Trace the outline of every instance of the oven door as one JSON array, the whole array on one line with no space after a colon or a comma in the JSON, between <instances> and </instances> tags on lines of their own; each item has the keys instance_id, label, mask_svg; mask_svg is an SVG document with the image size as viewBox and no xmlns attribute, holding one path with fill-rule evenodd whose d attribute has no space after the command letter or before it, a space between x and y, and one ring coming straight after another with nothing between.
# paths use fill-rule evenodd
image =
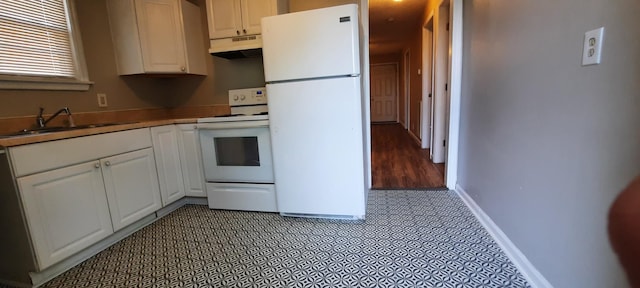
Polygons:
<instances>
[{"instance_id":1,"label":"oven door","mask_svg":"<svg viewBox=\"0 0 640 288\"><path fill-rule=\"evenodd\" d=\"M198 123L199 136L201 145L205 178L207 182L266 183L274 183L270 139L268 121L241 121L237 122L211 123Z\"/></svg>"}]
</instances>

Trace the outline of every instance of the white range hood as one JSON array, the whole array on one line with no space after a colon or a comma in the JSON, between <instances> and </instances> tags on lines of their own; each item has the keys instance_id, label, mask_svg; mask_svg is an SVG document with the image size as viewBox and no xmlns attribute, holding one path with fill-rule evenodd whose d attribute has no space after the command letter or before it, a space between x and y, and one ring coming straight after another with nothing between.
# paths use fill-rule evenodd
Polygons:
<instances>
[{"instance_id":1,"label":"white range hood","mask_svg":"<svg viewBox=\"0 0 640 288\"><path fill-rule=\"evenodd\" d=\"M253 57L258 57L262 55L262 35L250 35L219 39L211 39L209 53L215 56L229 59Z\"/></svg>"}]
</instances>

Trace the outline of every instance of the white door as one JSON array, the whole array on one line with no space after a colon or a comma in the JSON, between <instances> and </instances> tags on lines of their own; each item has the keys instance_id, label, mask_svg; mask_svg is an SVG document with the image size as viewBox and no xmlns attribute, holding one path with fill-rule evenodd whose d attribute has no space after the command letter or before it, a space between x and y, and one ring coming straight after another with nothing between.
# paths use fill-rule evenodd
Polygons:
<instances>
[{"instance_id":1,"label":"white door","mask_svg":"<svg viewBox=\"0 0 640 288\"><path fill-rule=\"evenodd\" d=\"M371 67L371 122L388 122L397 120L397 64L386 64L384 65L375 65Z\"/></svg>"},{"instance_id":2,"label":"white door","mask_svg":"<svg viewBox=\"0 0 640 288\"><path fill-rule=\"evenodd\" d=\"M192 124L183 124L177 125L178 131L178 140L183 177L186 196L197 197L206 197L206 194L204 186L204 178L203 174L200 147L195 126Z\"/></svg>"},{"instance_id":3,"label":"white door","mask_svg":"<svg viewBox=\"0 0 640 288\"><path fill-rule=\"evenodd\" d=\"M178 143L178 137L175 125L166 125L164 126L157 126L151 128L152 141L159 181L159 185L163 207L185 196L182 168Z\"/></svg>"},{"instance_id":4,"label":"white door","mask_svg":"<svg viewBox=\"0 0 640 288\"><path fill-rule=\"evenodd\" d=\"M17 180L34 249L39 269L44 269L80 251L113 233L99 161L95 161L19 178Z\"/></svg>"},{"instance_id":5,"label":"white door","mask_svg":"<svg viewBox=\"0 0 640 288\"><path fill-rule=\"evenodd\" d=\"M431 143L432 125L432 98L433 60L433 48L432 50L433 43L432 34L433 26L433 21L431 18L422 30L422 85L421 122L421 148L425 149L430 148Z\"/></svg>"},{"instance_id":6,"label":"white door","mask_svg":"<svg viewBox=\"0 0 640 288\"><path fill-rule=\"evenodd\" d=\"M136 5L138 24L144 66L146 72L182 72L186 71L186 60L184 43L185 43L183 32L179 2L172 0L137 0Z\"/></svg>"},{"instance_id":7,"label":"white door","mask_svg":"<svg viewBox=\"0 0 640 288\"><path fill-rule=\"evenodd\" d=\"M360 65L358 29L358 8L356 4L352 4L286 14L262 18L263 54L264 68L266 82L335 76L354 75L360 75Z\"/></svg>"},{"instance_id":8,"label":"white door","mask_svg":"<svg viewBox=\"0 0 640 288\"><path fill-rule=\"evenodd\" d=\"M227 38L240 35L242 24L241 5L240 0L206 0L209 29L209 35L211 39Z\"/></svg>"},{"instance_id":9,"label":"white door","mask_svg":"<svg viewBox=\"0 0 640 288\"><path fill-rule=\"evenodd\" d=\"M242 9L242 22L243 34L250 35L261 34L261 20L263 17L275 15L277 13L276 8L274 4L275 1L269 0L242 0L241 5Z\"/></svg>"},{"instance_id":10,"label":"white door","mask_svg":"<svg viewBox=\"0 0 640 288\"><path fill-rule=\"evenodd\" d=\"M118 155L101 160L105 185L113 226L116 231L152 213L161 208L161 202L158 181L152 147L140 150Z\"/></svg>"}]
</instances>

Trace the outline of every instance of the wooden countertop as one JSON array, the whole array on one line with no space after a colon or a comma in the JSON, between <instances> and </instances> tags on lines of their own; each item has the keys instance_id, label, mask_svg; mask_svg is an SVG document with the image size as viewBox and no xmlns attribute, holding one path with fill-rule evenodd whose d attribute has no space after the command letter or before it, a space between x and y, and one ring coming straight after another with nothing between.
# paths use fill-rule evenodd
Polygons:
<instances>
[{"instance_id":1,"label":"wooden countertop","mask_svg":"<svg viewBox=\"0 0 640 288\"><path fill-rule=\"evenodd\" d=\"M50 141L99 134L133 129L175 124L189 124L197 122L197 118L185 118L183 119L174 119L160 120L146 121L131 123L79 129L65 131L49 132L35 134L14 136L4 138L0 138L0 146L7 147Z\"/></svg>"}]
</instances>

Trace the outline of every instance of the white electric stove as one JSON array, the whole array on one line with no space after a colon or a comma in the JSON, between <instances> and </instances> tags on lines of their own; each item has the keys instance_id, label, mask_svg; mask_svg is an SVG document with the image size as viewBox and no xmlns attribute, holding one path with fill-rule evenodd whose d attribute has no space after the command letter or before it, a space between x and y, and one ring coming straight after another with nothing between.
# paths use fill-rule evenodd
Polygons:
<instances>
[{"instance_id":1,"label":"white electric stove","mask_svg":"<svg viewBox=\"0 0 640 288\"><path fill-rule=\"evenodd\" d=\"M277 212L270 139L267 103L267 97L265 88L249 88L251 89L229 90L229 99L231 114L198 119L197 124L201 146L209 207L213 209L244 210L253 211Z\"/></svg>"},{"instance_id":2,"label":"white electric stove","mask_svg":"<svg viewBox=\"0 0 640 288\"><path fill-rule=\"evenodd\" d=\"M229 90L229 98L230 114L198 119L198 123L230 122L241 121L245 121L268 120L268 107L266 91L265 87L253 88L233 90Z\"/></svg>"}]
</instances>

